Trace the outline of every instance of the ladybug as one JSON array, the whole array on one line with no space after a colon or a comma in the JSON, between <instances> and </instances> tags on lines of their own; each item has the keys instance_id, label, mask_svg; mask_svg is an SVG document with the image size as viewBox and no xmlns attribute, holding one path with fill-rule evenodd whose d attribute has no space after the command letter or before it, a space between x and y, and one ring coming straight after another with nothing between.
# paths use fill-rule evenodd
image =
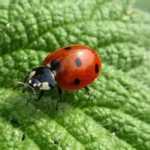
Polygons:
<instances>
[{"instance_id":1,"label":"ladybug","mask_svg":"<svg viewBox=\"0 0 150 150\"><path fill-rule=\"evenodd\" d=\"M69 91L73 91L81 89L86 87L95 80L98 76L101 70L102 64L101 65L101 60L96 51L92 49L87 46L79 44L74 44L76 45L72 45L62 48L61 48L52 53L49 53L45 59L44 58L43 64L39 67L33 69L27 77L26 76L25 82L30 88L39 91L44 91L49 90L57 86L61 94L61 90Z\"/></svg>"}]
</instances>

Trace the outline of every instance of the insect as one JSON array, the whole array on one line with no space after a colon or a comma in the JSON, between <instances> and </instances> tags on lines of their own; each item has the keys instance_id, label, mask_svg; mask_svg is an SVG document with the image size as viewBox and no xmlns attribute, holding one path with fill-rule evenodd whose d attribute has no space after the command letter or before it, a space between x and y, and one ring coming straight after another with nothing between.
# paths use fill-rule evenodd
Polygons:
<instances>
[{"instance_id":1,"label":"insect","mask_svg":"<svg viewBox=\"0 0 150 150\"><path fill-rule=\"evenodd\" d=\"M51 89L55 87L58 87L59 94L61 95L61 91L63 90L68 91L73 91L81 89L86 87L95 80L98 76L101 70L102 65L101 63L101 59L96 52L87 46L79 44L74 44L76 45L71 45L67 47L61 48L52 53L49 53L45 59L44 58L43 64L39 67L33 69L26 78L24 83L34 91L41 91L39 98L43 95L43 92Z\"/></svg>"}]
</instances>

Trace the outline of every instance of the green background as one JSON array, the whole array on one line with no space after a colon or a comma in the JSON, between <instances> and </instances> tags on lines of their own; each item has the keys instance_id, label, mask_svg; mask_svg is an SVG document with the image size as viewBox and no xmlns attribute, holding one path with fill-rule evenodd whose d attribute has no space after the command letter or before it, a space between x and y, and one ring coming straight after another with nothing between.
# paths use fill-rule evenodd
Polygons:
<instances>
[{"instance_id":1,"label":"green background","mask_svg":"<svg viewBox=\"0 0 150 150\"><path fill-rule=\"evenodd\" d=\"M150 150L150 15L140 10L136 9L131 0L4 0L0 0L0 150ZM63 96L63 101L60 102L58 111L55 107L56 102L59 98L56 89L49 91L40 101L36 101L34 95L28 92L22 93L22 87L16 88L18 81L23 82L24 78L32 68L40 65L47 54L54 51L58 48L66 46L74 43L78 43L87 45L93 48L101 56L103 65L102 72L98 79L89 86L90 90L90 96L84 89L73 93L65 92Z\"/></svg>"},{"instance_id":2,"label":"green background","mask_svg":"<svg viewBox=\"0 0 150 150\"><path fill-rule=\"evenodd\" d=\"M144 10L145 11L150 12L150 1L148 0L137 0L135 4L135 6L140 8Z\"/></svg>"}]
</instances>

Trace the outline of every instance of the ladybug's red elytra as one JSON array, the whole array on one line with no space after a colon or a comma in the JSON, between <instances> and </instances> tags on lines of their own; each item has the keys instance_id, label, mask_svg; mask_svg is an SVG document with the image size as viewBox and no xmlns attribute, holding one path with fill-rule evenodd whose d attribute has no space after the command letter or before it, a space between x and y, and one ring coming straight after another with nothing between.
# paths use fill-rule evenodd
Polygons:
<instances>
[{"instance_id":1,"label":"ladybug's red elytra","mask_svg":"<svg viewBox=\"0 0 150 150\"><path fill-rule=\"evenodd\" d=\"M87 46L79 44L74 44L76 45L71 45L67 47L61 48L53 52L54 53L49 53L47 57L44 59L43 64L39 67L33 69L28 76L25 81L26 84L30 87L35 90L43 91L48 90L56 86L63 90L70 91L78 90L85 87L94 81L98 76L102 68L101 59L98 55L95 50L92 49Z\"/></svg>"}]
</instances>

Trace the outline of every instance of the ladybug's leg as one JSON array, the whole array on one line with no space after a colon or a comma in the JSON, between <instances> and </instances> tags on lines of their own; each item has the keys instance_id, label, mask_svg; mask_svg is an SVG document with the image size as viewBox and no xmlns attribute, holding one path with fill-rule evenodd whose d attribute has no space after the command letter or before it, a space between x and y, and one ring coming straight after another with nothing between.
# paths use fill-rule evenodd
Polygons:
<instances>
[{"instance_id":1,"label":"ladybug's leg","mask_svg":"<svg viewBox=\"0 0 150 150\"><path fill-rule=\"evenodd\" d=\"M38 96L37 100L38 102L41 98L42 96L43 98L44 93L43 89L42 92L41 90Z\"/></svg>"},{"instance_id":2,"label":"ladybug's leg","mask_svg":"<svg viewBox=\"0 0 150 150\"><path fill-rule=\"evenodd\" d=\"M25 133L23 133L22 136L21 140L24 141L26 137Z\"/></svg>"},{"instance_id":3,"label":"ladybug's leg","mask_svg":"<svg viewBox=\"0 0 150 150\"><path fill-rule=\"evenodd\" d=\"M25 76L23 84L24 82L25 84L28 78L28 76ZM22 92L23 94L26 90L24 87L22 90Z\"/></svg>"},{"instance_id":4,"label":"ladybug's leg","mask_svg":"<svg viewBox=\"0 0 150 150\"><path fill-rule=\"evenodd\" d=\"M57 87L59 98L56 103L56 110L58 110L58 106L60 101L62 101L63 97L62 89L58 86Z\"/></svg>"},{"instance_id":5,"label":"ladybug's leg","mask_svg":"<svg viewBox=\"0 0 150 150\"><path fill-rule=\"evenodd\" d=\"M59 97L60 101L61 101L63 97L62 96L63 92L62 94L62 89L58 86L57 85Z\"/></svg>"},{"instance_id":6,"label":"ladybug's leg","mask_svg":"<svg viewBox=\"0 0 150 150\"><path fill-rule=\"evenodd\" d=\"M89 87L86 87L84 88L88 95L90 96L90 91Z\"/></svg>"},{"instance_id":7,"label":"ladybug's leg","mask_svg":"<svg viewBox=\"0 0 150 150\"><path fill-rule=\"evenodd\" d=\"M92 93L90 91L89 87L85 87L85 90L88 96L88 99L91 99Z\"/></svg>"}]
</instances>

